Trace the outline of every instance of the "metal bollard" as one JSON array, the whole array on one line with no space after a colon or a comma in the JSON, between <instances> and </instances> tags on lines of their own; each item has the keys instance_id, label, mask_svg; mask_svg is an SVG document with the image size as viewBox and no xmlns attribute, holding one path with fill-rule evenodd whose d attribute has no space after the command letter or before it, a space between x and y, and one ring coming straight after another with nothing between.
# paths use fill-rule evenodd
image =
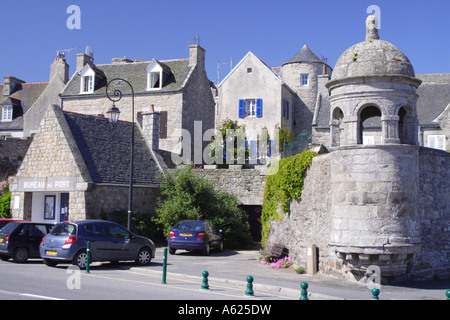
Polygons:
<instances>
[{"instance_id":1,"label":"metal bollard","mask_svg":"<svg viewBox=\"0 0 450 320\"><path fill-rule=\"evenodd\" d=\"M307 293L308 283L304 282L302 282L300 286L302 290L301 291L301 295L299 299L300 300L309 300L307 296Z\"/></svg>"},{"instance_id":2,"label":"metal bollard","mask_svg":"<svg viewBox=\"0 0 450 320\"><path fill-rule=\"evenodd\" d=\"M209 290L208 280L207 276L208 278L209 274L208 271L203 271L202 274L203 278L202 279L201 289L205 290Z\"/></svg>"},{"instance_id":3,"label":"metal bollard","mask_svg":"<svg viewBox=\"0 0 450 320\"><path fill-rule=\"evenodd\" d=\"M89 269L90 259L90 241L87 242L86 255L86 273L88 274L90 273Z\"/></svg>"},{"instance_id":4,"label":"metal bollard","mask_svg":"<svg viewBox=\"0 0 450 320\"><path fill-rule=\"evenodd\" d=\"M245 296L254 296L253 286L252 281L253 283L254 279L252 276L248 276L247 279L247 289L245 293Z\"/></svg>"},{"instance_id":5,"label":"metal bollard","mask_svg":"<svg viewBox=\"0 0 450 320\"><path fill-rule=\"evenodd\" d=\"M162 280L161 284L167 284L166 280L167 268L167 248L164 248L163 265L163 271Z\"/></svg>"},{"instance_id":6,"label":"metal bollard","mask_svg":"<svg viewBox=\"0 0 450 320\"><path fill-rule=\"evenodd\" d=\"M447 300L450 300L450 290L447 290L446 292Z\"/></svg>"},{"instance_id":7,"label":"metal bollard","mask_svg":"<svg viewBox=\"0 0 450 320\"><path fill-rule=\"evenodd\" d=\"M371 290L372 296L371 300L379 300L379 299L378 295L380 294L380 290L378 288L374 288Z\"/></svg>"}]
</instances>

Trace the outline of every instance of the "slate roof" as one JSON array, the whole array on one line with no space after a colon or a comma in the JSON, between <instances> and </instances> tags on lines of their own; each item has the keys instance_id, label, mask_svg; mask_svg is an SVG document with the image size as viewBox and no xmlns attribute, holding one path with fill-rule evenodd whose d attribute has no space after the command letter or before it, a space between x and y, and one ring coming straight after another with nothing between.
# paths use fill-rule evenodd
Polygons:
<instances>
[{"instance_id":1,"label":"slate roof","mask_svg":"<svg viewBox=\"0 0 450 320\"><path fill-rule=\"evenodd\" d=\"M298 52L287 62L284 64L295 63L309 63L318 62L323 63L323 61L314 54L306 44L301 48L302 49Z\"/></svg>"},{"instance_id":2,"label":"slate roof","mask_svg":"<svg viewBox=\"0 0 450 320\"><path fill-rule=\"evenodd\" d=\"M118 121L117 123L110 123L108 119L100 117L86 115L63 111L65 118L90 174L92 181L96 183L129 184L129 179L131 128L131 122ZM134 158L134 162L133 183L137 185L152 185L159 184L158 174L159 170L144 139L137 125L135 125Z\"/></svg>"},{"instance_id":3,"label":"slate roof","mask_svg":"<svg viewBox=\"0 0 450 320\"><path fill-rule=\"evenodd\" d=\"M419 96L417 104L417 111L420 125L438 124L433 122L444 110L450 102L450 73L445 74L428 74L416 75L416 77L423 81L416 91Z\"/></svg>"},{"instance_id":4,"label":"slate roof","mask_svg":"<svg viewBox=\"0 0 450 320\"><path fill-rule=\"evenodd\" d=\"M141 92L145 92L147 87L147 69L154 61L147 62L138 62L103 64L99 64L95 65L95 71L104 75L104 78L100 78L96 84L94 94L105 94L107 83L111 80L118 77L122 78L130 82L133 88L135 93ZM175 60L161 60L157 62L162 65L165 71L170 69L171 73L161 89L154 92L172 91L181 89L183 84L187 77L190 70L189 63L189 59L179 59ZM74 95L89 96L89 94L80 94L80 75L77 72L69 81L66 87L61 94L61 96L70 96ZM122 93L132 92L129 87L124 85Z\"/></svg>"},{"instance_id":5,"label":"slate roof","mask_svg":"<svg viewBox=\"0 0 450 320\"><path fill-rule=\"evenodd\" d=\"M4 122L0 121L0 131L13 130L23 130L23 115L27 112L48 86L48 82L41 82L39 83L22 83L16 86L12 94L6 97L0 97L0 104L3 105L7 104L14 105L13 121L8 121ZM4 84L0 84L0 92L3 92L3 88Z\"/></svg>"}]
</instances>

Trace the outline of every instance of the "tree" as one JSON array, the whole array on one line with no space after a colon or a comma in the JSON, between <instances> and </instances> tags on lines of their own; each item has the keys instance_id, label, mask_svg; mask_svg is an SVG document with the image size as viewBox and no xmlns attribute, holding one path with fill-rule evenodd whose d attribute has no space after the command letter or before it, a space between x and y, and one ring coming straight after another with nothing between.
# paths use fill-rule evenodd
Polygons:
<instances>
[{"instance_id":1,"label":"tree","mask_svg":"<svg viewBox=\"0 0 450 320\"><path fill-rule=\"evenodd\" d=\"M225 245L230 248L244 247L252 242L247 217L243 210L239 208L236 196L223 190L215 189L211 181L195 173L192 167L188 166L183 169L177 169L167 173L165 176L161 177L161 193L156 210L158 217L158 222L163 225L164 234L167 238L172 227L178 222L184 220L207 220L211 222L215 228L223 230L223 236Z\"/></svg>"},{"instance_id":2,"label":"tree","mask_svg":"<svg viewBox=\"0 0 450 320\"><path fill-rule=\"evenodd\" d=\"M0 196L0 216L4 218L9 218L10 216L10 209L11 193L9 189L9 186L7 185L3 192L3 194L4 195Z\"/></svg>"}]
</instances>

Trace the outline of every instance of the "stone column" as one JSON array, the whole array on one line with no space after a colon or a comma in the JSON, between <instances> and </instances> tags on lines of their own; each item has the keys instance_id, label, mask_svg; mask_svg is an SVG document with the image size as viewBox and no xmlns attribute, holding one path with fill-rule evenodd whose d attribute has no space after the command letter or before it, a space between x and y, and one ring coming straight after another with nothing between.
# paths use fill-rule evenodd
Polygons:
<instances>
[{"instance_id":1,"label":"stone column","mask_svg":"<svg viewBox=\"0 0 450 320\"><path fill-rule=\"evenodd\" d=\"M358 144L358 137L360 133L360 129L358 123L358 116L348 116L343 118L344 127L344 131L345 145L353 145Z\"/></svg>"},{"instance_id":2,"label":"stone column","mask_svg":"<svg viewBox=\"0 0 450 320\"><path fill-rule=\"evenodd\" d=\"M398 132L398 128L399 116L395 115L385 115L381 117L382 124L383 140L383 144L399 144L400 140Z\"/></svg>"}]
</instances>

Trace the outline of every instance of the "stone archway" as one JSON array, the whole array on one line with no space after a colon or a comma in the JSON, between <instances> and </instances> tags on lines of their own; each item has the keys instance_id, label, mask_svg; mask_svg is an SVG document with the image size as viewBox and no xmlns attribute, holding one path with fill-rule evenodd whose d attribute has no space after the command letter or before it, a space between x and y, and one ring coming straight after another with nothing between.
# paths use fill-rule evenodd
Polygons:
<instances>
[{"instance_id":1,"label":"stone archway","mask_svg":"<svg viewBox=\"0 0 450 320\"><path fill-rule=\"evenodd\" d=\"M337 147L341 145L343 143L341 143L343 136L341 133L343 124L343 120L344 116L343 112L340 107L336 107L333 111L332 114L332 118L330 126L331 128L331 146L333 147Z\"/></svg>"},{"instance_id":2,"label":"stone archway","mask_svg":"<svg viewBox=\"0 0 450 320\"><path fill-rule=\"evenodd\" d=\"M398 136L401 144L408 144L415 145L417 144L416 133L417 133L416 126L416 119L413 112L413 108L408 105L404 105L399 109L398 114L399 119L398 126Z\"/></svg>"},{"instance_id":3,"label":"stone archway","mask_svg":"<svg viewBox=\"0 0 450 320\"><path fill-rule=\"evenodd\" d=\"M369 104L362 107L359 112L358 121L359 119L358 127L357 144L378 144L381 139L382 135L382 126L381 121L382 113L380 109L375 104Z\"/></svg>"}]
</instances>

